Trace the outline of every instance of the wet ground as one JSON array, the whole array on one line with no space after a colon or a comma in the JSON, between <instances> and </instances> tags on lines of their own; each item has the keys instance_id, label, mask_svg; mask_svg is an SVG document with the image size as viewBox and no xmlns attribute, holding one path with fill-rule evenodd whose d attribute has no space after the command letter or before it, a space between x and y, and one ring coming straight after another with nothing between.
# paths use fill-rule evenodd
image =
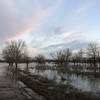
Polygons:
<instances>
[{"instance_id":1,"label":"wet ground","mask_svg":"<svg viewBox=\"0 0 100 100\"><path fill-rule=\"evenodd\" d=\"M0 100L26 100L26 97L25 96L21 94L20 90L10 81L6 75L6 70L7 64L0 64Z\"/></svg>"}]
</instances>

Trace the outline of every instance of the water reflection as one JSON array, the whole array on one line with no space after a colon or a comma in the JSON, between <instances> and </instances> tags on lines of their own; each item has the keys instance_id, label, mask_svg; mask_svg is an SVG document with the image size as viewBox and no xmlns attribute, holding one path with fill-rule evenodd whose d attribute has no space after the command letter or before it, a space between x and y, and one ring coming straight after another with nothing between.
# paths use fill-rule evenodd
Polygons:
<instances>
[{"instance_id":1,"label":"water reflection","mask_svg":"<svg viewBox=\"0 0 100 100\"><path fill-rule=\"evenodd\" d=\"M13 82L11 83L17 84L18 78L19 77L18 70L14 67L16 66L8 66L6 69L6 76Z\"/></svg>"},{"instance_id":2,"label":"water reflection","mask_svg":"<svg viewBox=\"0 0 100 100\"><path fill-rule=\"evenodd\" d=\"M70 84L75 87L79 89L80 90L85 91L100 92L100 79L98 78L96 78L92 76L84 76L78 75L80 76L73 74L69 73L65 70L51 70L53 69L49 70L51 69L47 70L49 69L44 70L33 68L35 69L31 69L30 72L35 75L39 75L50 80L52 80L57 83L60 84L66 84L64 85L69 84Z\"/></svg>"},{"instance_id":3,"label":"water reflection","mask_svg":"<svg viewBox=\"0 0 100 100\"><path fill-rule=\"evenodd\" d=\"M40 66L36 67L37 65L31 63L30 65L29 63L29 69L28 71L35 75L39 75L43 77L53 81L57 83L58 84L63 84L67 85L65 84L70 84L75 87L79 89L80 90L85 91L100 92L100 78L96 78L93 76L85 76L77 75L69 73L67 72L69 71L58 69L51 67L48 69L47 68L45 65L43 69L43 65L41 69ZM10 79L11 77L12 81L16 81L18 77L16 70L15 73L13 70L13 73L8 71L10 75ZM19 68L24 69L26 68L25 65L26 64L21 64L20 63ZM49 66L51 66L50 64Z\"/></svg>"}]
</instances>

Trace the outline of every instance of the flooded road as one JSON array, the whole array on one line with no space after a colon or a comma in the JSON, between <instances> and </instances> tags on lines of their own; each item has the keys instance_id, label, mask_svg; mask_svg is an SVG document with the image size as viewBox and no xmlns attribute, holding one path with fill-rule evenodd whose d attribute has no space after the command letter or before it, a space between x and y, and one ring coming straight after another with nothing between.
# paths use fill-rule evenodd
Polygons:
<instances>
[{"instance_id":1,"label":"flooded road","mask_svg":"<svg viewBox=\"0 0 100 100\"><path fill-rule=\"evenodd\" d=\"M7 76L7 71L6 73L8 65L9 64L4 63L0 63L0 100L26 100L26 96L25 96L20 93L20 89L16 87L15 86Z\"/></svg>"},{"instance_id":2,"label":"flooded road","mask_svg":"<svg viewBox=\"0 0 100 100\"><path fill-rule=\"evenodd\" d=\"M0 77L5 76L5 75L7 68L8 64L6 63L0 63Z\"/></svg>"}]
</instances>

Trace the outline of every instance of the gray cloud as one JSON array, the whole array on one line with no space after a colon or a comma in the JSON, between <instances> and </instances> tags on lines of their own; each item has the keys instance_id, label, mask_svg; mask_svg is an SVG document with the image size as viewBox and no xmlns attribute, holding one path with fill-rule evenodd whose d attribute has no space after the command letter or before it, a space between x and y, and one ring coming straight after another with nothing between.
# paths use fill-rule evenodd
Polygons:
<instances>
[{"instance_id":1,"label":"gray cloud","mask_svg":"<svg viewBox=\"0 0 100 100\"><path fill-rule=\"evenodd\" d=\"M37 28L36 27L41 23L42 18L46 18L44 17L48 15L50 9L48 8L52 6L50 5L53 5L51 1L50 3L49 0L46 1L48 2L42 3L44 2L39 2L39 0L32 0L34 1L30 0L0 0L0 37L3 37L1 38L0 39L5 40L3 39L8 39L14 36L19 35L22 33L26 32L24 31L28 31L28 32L33 30ZM55 3L57 2L56 0Z\"/></svg>"},{"instance_id":2,"label":"gray cloud","mask_svg":"<svg viewBox=\"0 0 100 100\"><path fill-rule=\"evenodd\" d=\"M24 20L20 21L20 17L17 13L17 8L15 4L15 1L13 0L0 0L0 37L2 37L2 39L7 39L12 36L14 36L24 31L25 31L25 29L30 25L27 23L27 19L26 21Z\"/></svg>"},{"instance_id":3,"label":"gray cloud","mask_svg":"<svg viewBox=\"0 0 100 100\"><path fill-rule=\"evenodd\" d=\"M86 48L89 42L88 41L78 40L74 40L72 41L68 42L70 43L64 43L52 45L46 46L48 47L42 48L42 50L43 52L48 54L49 53L57 51L64 49L69 48L72 50L77 50L82 48Z\"/></svg>"}]
</instances>

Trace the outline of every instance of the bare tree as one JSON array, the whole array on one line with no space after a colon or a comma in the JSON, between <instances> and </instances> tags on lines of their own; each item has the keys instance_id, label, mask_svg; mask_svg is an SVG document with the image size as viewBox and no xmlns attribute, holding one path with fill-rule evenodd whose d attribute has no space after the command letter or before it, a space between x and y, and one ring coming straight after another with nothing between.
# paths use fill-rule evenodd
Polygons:
<instances>
[{"instance_id":1,"label":"bare tree","mask_svg":"<svg viewBox=\"0 0 100 100\"><path fill-rule=\"evenodd\" d=\"M58 63L56 64L63 64L65 59L65 56L62 51L58 51L54 53L52 53L50 54L54 61Z\"/></svg>"},{"instance_id":2,"label":"bare tree","mask_svg":"<svg viewBox=\"0 0 100 100\"><path fill-rule=\"evenodd\" d=\"M79 57L78 53L73 53L72 57L73 63L74 61L74 67L76 64L78 68Z\"/></svg>"},{"instance_id":3,"label":"bare tree","mask_svg":"<svg viewBox=\"0 0 100 100\"><path fill-rule=\"evenodd\" d=\"M65 62L67 62L68 63L72 54L71 50L68 48L65 50L64 49L65 58Z\"/></svg>"},{"instance_id":4,"label":"bare tree","mask_svg":"<svg viewBox=\"0 0 100 100\"><path fill-rule=\"evenodd\" d=\"M71 56L71 52L70 49L67 49L63 50L50 54L55 61L59 64L66 64L64 63L68 64L70 56Z\"/></svg>"},{"instance_id":5,"label":"bare tree","mask_svg":"<svg viewBox=\"0 0 100 100\"><path fill-rule=\"evenodd\" d=\"M23 54L23 59L26 64L26 70L30 69L29 68L29 63L31 60L31 56L30 58L27 50L25 50L25 52Z\"/></svg>"},{"instance_id":6,"label":"bare tree","mask_svg":"<svg viewBox=\"0 0 100 100\"><path fill-rule=\"evenodd\" d=\"M4 48L2 53L3 57L7 62L11 63L15 63L17 69L17 65L19 61L20 61L23 54L23 51L25 46L25 42L20 40L16 41L14 40L6 44L5 48Z\"/></svg>"},{"instance_id":7,"label":"bare tree","mask_svg":"<svg viewBox=\"0 0 100 100\"><path fill-rule=\"evenodd\" d=\"M38 64L45 64L46 60L45 56L41 54L40 54L36 56L35 59Z\"/></svg>"},{"instance_id":8,"label":"bare tree","mask_svg":"<svg viewBox=\"0 0 100 100\"><path fill-rule=\"evenodd\" d=\"M78 52L78 55L80 59L82 59L84 54L83 48L82 50L81 48Z\"/></svg>"},{"instance_id":9,"label":"bare tree","mask_svg":"<svg viewBox=\"0 0 100 100\"><path fill-rule=\"evenodd\" d=\"M12 58L12 54L9 53L11 52L8 47L9 46L6 46L2 53L3 57L4 60L9 63L9 66L14 64L12 63L14 62Z\"/></svg>"},{"instance_id":10,"label":"bare tree","mask_svg":"<svg viewBox=\"0 0 100 100\"><path fill-rule=\"evenodd\" d=\"M97 43L91 42L93 43L88 44L87 53L87 57L88 55L89 59L90 57L93 63L93 66L96 67L96 60L97 56L98 58L99 50L98 51L99 47ZM95 67L95 72L96 70L96 69Z\"/></svg>"},{"instance_id":11,"label":"bare tree","mask_svg":"<svg viewBox=\"0 0 100 100\"><path fill-rule=\"evenodd\" d=\"M80 49L77 54L80 65L82 65L83 61L84 53L83 49Z\"/></svg>"}]
</instances>

